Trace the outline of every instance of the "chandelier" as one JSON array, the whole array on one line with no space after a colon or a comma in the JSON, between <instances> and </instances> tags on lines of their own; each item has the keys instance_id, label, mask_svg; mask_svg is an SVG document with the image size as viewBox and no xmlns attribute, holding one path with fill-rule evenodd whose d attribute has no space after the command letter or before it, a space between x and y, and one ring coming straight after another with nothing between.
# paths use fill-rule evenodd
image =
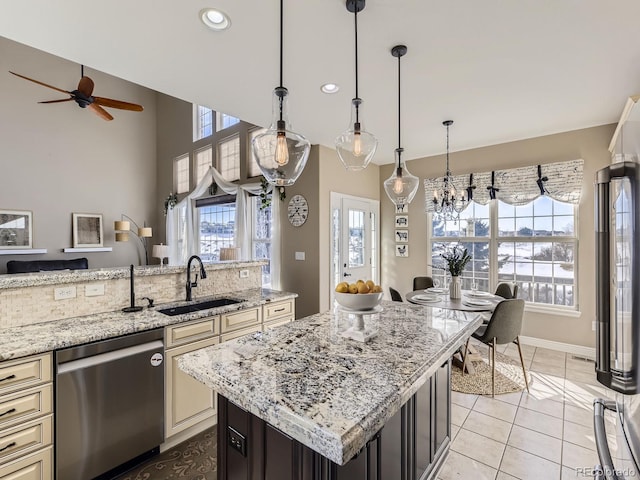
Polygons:
<instances>
[{"instance_id":1,"label":"chandelier","mask_svg":"<svg viewBox=\"0 0 640 480\"><path fill-rule=\"evenodd\" d=\"M458 222L460 213L467 207L468 203L463 190L458 197L454 185L449 166L449 127L453 124L453 120L447 120L442 123L447 128L446 147L446 172L443 178L443 183L441 189L435 189L433 199L434 211L443 221L451 221Z\"/></svg>"}]
</instances>

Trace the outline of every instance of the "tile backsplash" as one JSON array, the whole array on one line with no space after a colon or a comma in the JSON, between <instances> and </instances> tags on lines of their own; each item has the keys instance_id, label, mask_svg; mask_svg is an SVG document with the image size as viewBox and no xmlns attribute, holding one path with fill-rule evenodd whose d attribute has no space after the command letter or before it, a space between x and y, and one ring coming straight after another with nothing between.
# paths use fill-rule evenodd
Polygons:
<instances>
[{"instance_id":1,"label":"tile backsplash","mask_svg":"<svg viewBox=\"0 0 640 480\"><path fill-rule=\"evenodd\" d=\"M130 304L130 278L116 278L70 282L68 277L59 283L49 284L39 284L35 281L33 286L21 286L14 288L0 288L0 328L13 327L117 310ZM198 286L191 291L193 299L208 296L261 287L262 279L262 265L254 262L224 266L216 265L213 269L207 265L207 279L198 279ZM135 280L136 305L146 305L147 301L141 297L150 297L157 304L184 300L186 295L186 271L175 269L157 270L157 274L136 275ZM53 299L56 288L75 288L75 297L59 300ZM97 286L99 291L104 285L104 295L86 296L87 286ZM249 274L244 278L240 278L240 270ZM68 273L82 278L82 274Z\"/></svg>"}]
</instances>

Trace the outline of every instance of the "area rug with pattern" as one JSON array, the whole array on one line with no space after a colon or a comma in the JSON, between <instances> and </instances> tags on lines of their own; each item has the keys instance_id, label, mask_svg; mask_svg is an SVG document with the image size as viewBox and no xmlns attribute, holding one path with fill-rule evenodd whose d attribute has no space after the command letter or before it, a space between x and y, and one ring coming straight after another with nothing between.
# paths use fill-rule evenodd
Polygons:
<instances>
[{"instance_id":1,"label":"area rug with pattern","mask_svg":"<svg viewBox=\"0 0 640 480\"><path fill-rule=\"evenodd\" d=\"M217 441L216 428L205 431L158 455L113 480L217 480Z\"/></svg>"},{"instance_id":2,"label":"area rug with pattern","mask_svg":"<svg viewBox=\"0 0 640 480\"><path fill-rule=\"evenodd\" d=\"M487 358L488 347L481 345L474 345L479 353L472 362L475 372L471 374L467 373L463 376L460 366L454 364L452 370L451 378L452 390L463 393L486 395L491 395L491 388L492 383L491 379L492 371ZM519 359L515 359L496 351L495 391L495 395L520 391L525 390L525 383L521 365ZM532 379L529 371L527 371L527 380L531 386Z\"/></svg>"}]
</instances>

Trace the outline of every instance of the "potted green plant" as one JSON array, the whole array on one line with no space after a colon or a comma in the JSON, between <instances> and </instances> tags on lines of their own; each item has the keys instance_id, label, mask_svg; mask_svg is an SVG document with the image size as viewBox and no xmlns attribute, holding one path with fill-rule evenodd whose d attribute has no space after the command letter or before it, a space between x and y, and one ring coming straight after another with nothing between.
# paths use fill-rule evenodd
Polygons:
<instances>
[{"instance_id":1,"label":"potted green plant","mask_svg":"<svg viewBox=\"0 0 640 480\"><path fill-rule=\"evenodd\" d=\"M471 260L471 256L466 248L462 249L458 244L450 250L440 255L445 261L447 265L447 268L452 278L449 290L451 300L452 299L461 299L461 287L460 278L459 278L468 262Z\"/></svg>"}]
</instances>

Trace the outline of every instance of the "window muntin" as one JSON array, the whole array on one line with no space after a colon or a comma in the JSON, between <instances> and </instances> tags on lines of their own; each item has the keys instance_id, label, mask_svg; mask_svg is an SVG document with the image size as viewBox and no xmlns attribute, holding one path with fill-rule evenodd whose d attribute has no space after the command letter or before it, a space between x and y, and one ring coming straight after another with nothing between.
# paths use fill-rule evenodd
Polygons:
<instances>
[{"instance_id":1,"label":"window muntin","mask_svg":"<svg viewBox=\"0 0 640 480\"><path fill-rule=\"evenodd\" d=\"M218 143L218 170L224 179L228 181L240 180L240 143L239 136L236 135Z\"/></svg>"},{"instance_id":2,"label":"window muntin","mask_svg":"<svg viewBox=\"0 0 640 480\"><path fill-rule=\"evenodd\" d=\"M210 145L195 152L195 163L196 177L195 181L196 185L201 181L205 174L213 164L212 153L212 148Z\"/></svg>"},{"instance_id":3,"label":"window muntin","mask_svg":"<svg viewBox=\"0 0 640 480\"><path fill-rule=\"evenodd\" d=\"M217 131L220 131L230 127L239 123L240 119L224 113L220 112L216 112L216 117Z\"/></svg>"},{"instance_id":4,"label":"window muntin","mask_svg":"<svg viewBox=\"0 0 640 480\"><path fill-rule=\"evenodd\" d=\"M472 257L461 276L463 288L470 288L473 278L478 284L478 288L491 292L499 282L516 282L519 286L518 297L536 303L577 308L576 289L577 276L576 271L577 240L575 234L575 207L543 196L525 205L515 206L495 200L485 207L472 202L462 213L458 222L441 222L436 218L432 220L432 253L431 264L436 267L444 265L440 254L457 243L468 250ZM445 275L442 269L434 268L432 276L443 279ZM493 232L492 223L497 227Z\"/></svg>"},{"instance_id":5,"label":"window muntin","mask_svg":"<svg viewBox=\"0 0 640 480\"><path fill-rule=\"evenodd\" d=\"M188 153L174 159L174 182L176 193L180 194L189 192L190 188L189 181L189 157Z\"/></svg>"},{"instance_id":6,"label":"window muntin","mask_svg":"<svg viewBox=\"0 0 640 480\"><path fill-rule=\"evenodd\" d=\"M207 107L198 105L194 105L194 136L193 134L194 142L210 136L214 134L213 127L213 111Z\"/></svg>"}]
</instances>

